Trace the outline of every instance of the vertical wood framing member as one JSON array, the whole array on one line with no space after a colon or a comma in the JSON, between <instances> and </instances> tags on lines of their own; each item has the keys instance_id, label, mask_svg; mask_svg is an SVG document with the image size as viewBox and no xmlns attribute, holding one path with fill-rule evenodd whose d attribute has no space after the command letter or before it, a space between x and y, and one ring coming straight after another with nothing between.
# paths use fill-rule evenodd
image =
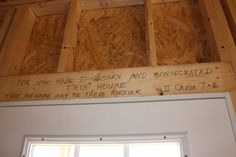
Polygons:
<instances>
[{"instance_id":1,"label":"vertical wood framing member","mask_svg":"<svg viewBox=\"0 0 236 157\"><path fill-rule=\"evenodd\" d=\"M234 69L236 69L236 50L233 39L232 35L228 26L228 24L224 14L223 8L222 8L220 0L199 0L199 3L205 27L207 31L210 45L212 48L212 50L218 53L220 57L221 61L227 61L225 62L231 61L233 65Z\"/></svg>"},{"instance_id":2,"label":"vertical wood framing member","mask_svg":"<svg viewBox=\"0 0 236 157\"><path fill-rule=\"evenodd\" d=\"M231 32L233 36L235 44L236 46L236 1L232 0L221 0L222 6L224 10L226 17L228 21L229 26L231 30ZM233 102L235 109L236 111L236 91L234 91L229 94L231 94L231 98ZM236 69L234 66L234 70L236 73ZM234 65L236 64L234 59Z\"/></svg>"},{"instance_id":3,"label":"vertical wood framing member","mask_svg":"<svg viewBox=\"0 0 236 157\"><path fill-rule=\"evenodd\" d=\"M14 15L15 10L16 9L12 8L8 10L7 11L5 15L2 23L0 27L0 50L1 48L7 33L7 31L11 23L12 19Z\"/></svg>"},{"instance_id":4,"label":"vertical wood framing member","mask_svg":"<svg viewBox=\"0 0 236 157\"><path fill-rule=\"evenodd\" d=\"M77 45L78 28L81 11L80 5L78 1L79 0L72 0L69 9L68 17L65 29L63 42L61 50L57 72L68 72L73 70L74 61L76 45Z\"/></svg>"},{"instance_id":5,"label":"vertical wood framing member","mask_svg":"<svg viewBox=\"0 0 236 157\"><path fill-rule=\"evenodd\" d=\"M15 75L19 74L24 57L24 56L30 35L36 18L32 10L29 6L25 6L23 7L19 7L16 11L16 13L13 19L12 23L10 27L4 43L1 50L1 55L2 53L0 60L2 63L0 62L0 76Z\"/></svg>"},{"instance_id":6,"label":"vertical wood framing member","mask_svg":"<svg viewBox=\"0 0 236 157\"><path fill-rule=\"evenodd\" d=\"M156 54L155 37L154 23L153 18L153 12L151 0L145 0L145 14L146 30L146 39L147 53L149 61L151 66L157 66L157 58Z\"/></svg>"},{"instance_id":7,"label":"vertical wood framing member","mask_svg":"<svg viewBox=\"0 0 236 157\"><path fill-rule=\"evenodd\" d=\"M208 34L210 45L219 55L221 59L221 61L226 62L231 62L235 72L236 72L236 48L234 44L234 41L229 28L220 0L199 0L199 3L204 23ZM236 112L236 91L232 91L230 94L232 99L235 110L235 114Z\"/></svg>"},{"instance_id":8,"label":"vertical wood framing member","mask_svg":"<svg viewBox=\"0 0 236 157\"><path fill-rule=\"evenodd\" d=\"M224 9L225 14L229 24L234 40L236 46L236 1L234 0L221 0L222 5Z\"/></svg>"}]
</instances>

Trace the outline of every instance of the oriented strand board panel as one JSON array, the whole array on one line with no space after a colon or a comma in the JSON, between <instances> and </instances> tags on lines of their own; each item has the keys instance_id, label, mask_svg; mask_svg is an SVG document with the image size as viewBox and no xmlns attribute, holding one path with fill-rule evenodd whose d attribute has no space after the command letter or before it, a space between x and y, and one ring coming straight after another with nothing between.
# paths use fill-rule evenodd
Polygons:
<instances>
[{"instance_id":1,"label":"oriented strand board panel","mask_svg":"<svg viewBox=\"0 0 236 157\"><path fill-rule=\"evenodd\" d=\"M135 68L129 68L93 71L89 71L73 73L64 73L50 74L32 75L9 77L0 77L0 101L19 101L42 100L63 100L68 99L91 98L125 97L175 94L194 93L199 93L222 92L235 90L236 83L235 85L236 78L230 63L205 63L205 64L170 66L149 67Z\"/></svg>"},{"instance_id":2,"label":"oriented strand board panel","mask_svg":"<svg viewBox=\"0 0 236 157\"><path fill-rule=\"evenodd\" d=\"M59 59L60 52L64 34L64 30L66 21L66 15L62 14L60 15L55 15L38 17L36 21L27 47L26 54L24 58L23 66L21 68L21 74L30 74L47 73L56 72Z\"/></svg>"},{"instance_id":3,"label":"oriented strand board panel","mask_svg":"<svg viewBox=\"0 0 236 157\"><path fill-rule=\"evenodd\" d=\"M158 65L165 65L186 64L202 62L218 61L219 59L218 55L212 52L208 45L207 40L206 31L205 31L201 17L199 6L197 1L191 1L176 2L155 4L153 7L155 34L156 39L156 43L157 61Z\"/></svg>"},{"instance_id":4,"label":"oriented strand board panel","mask_svg":"<svg viewBox=\"0 0 236 157\"><path fill-rule=\"evenodd\" d=\"M136 67L147 66L148 62L146 53L145 36L145 30L144 7L142 6L137 6L133 7L124 7L120 8L106 9L87 11L83 11L81 16L79 30L77 47L74 67L75 71L97 69L106 69L117 68Z\"/></svg>"}]
</instances>

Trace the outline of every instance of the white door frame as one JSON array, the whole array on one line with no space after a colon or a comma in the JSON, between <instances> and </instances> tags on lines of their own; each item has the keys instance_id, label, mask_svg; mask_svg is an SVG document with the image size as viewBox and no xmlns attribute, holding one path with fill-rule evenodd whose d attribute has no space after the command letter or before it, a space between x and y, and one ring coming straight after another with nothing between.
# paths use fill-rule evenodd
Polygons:
<instances>
[{"instance_id":1,"label":"white door frame","mask_svg":"<svg viewBox=\"0 0 236 157\"><path fill-rule=\"evenodd\" d=\"M159 96L155 96L135 97L130 97L110 98L89 99L80 99L66 100L62 100L32 101L9 102L0 102L0 108L4 107L23 107L44 106L52 106L71 105L87 105L112 104L116 104L118 105L124 103L130 103L149 102L153 102L182 101L196 100L211 99L224 99L226 102L228 112L235 138L235 142L236 140L236 117L230 95L228 92L224 92L226 93L217 93L197 94L189 94L177 95Z\"/></svg>"}]
</instances>

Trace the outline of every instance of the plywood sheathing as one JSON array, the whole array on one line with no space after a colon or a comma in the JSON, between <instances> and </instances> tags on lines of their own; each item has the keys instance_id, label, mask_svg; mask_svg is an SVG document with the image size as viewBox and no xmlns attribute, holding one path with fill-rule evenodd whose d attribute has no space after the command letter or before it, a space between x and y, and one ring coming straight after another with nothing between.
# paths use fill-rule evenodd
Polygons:
<instances>
[{"instance_id":1,"label":"plywood sheathing","mask_svg":"<svg viewBox=\"0 0 236 157\"><path fill-rule=\"evenodd\" d=\"M188 64L202 62L218 61L220 59L216 53L212 52L208 45L206 34L202 21L199 7L197 1L184 1L182 2L176 2L156 4L153 6L154 10L154 22L156 42L157 61L158 65L165 65Z\"/></svg>"},{"instance_id":2,"label":"plywood sheathing","mask_svg":"<svg viewBox=\"0 0 236 157\"><path fill-rule=\"evenodd\" d=\"M81 16L79 29L77 49L75 60L74 70L77 71L83 70L104 69L118 68L135 67L147 66L148 62L146 53L145 38L145 31L144 6L136 6L134 7L126 7L109 9L105 9L89 11L83 11Z\"/></svg>"},{"instance_id":3,"label":"plywood sheathing","mask_svg":"<svg viewBox=\"0 0 236 157\"><path fill-rule=\"evenodd\" d=\"M61 15L56 15L37 17L27 48L25 58L24 56L24 61L23 65L21 69L21 74L32 74L47 73L56 72L60 53L62 43L63 39L64 31L66 20L66 14L59 14Z\"/></svg>"}]
</instances>

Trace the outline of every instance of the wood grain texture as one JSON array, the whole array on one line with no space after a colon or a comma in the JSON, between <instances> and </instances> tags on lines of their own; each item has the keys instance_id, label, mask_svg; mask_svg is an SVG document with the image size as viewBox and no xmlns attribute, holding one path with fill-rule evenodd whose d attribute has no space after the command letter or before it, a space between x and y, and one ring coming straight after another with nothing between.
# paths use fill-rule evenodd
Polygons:
<instances>
[{"instance_id":1,"label":"wood grain texture","mask_svg":"<svg viewBox=\"0 0 236 157\"><path fill-rule=\"evenodd\" d=\"M196 1L185 1L179 2L157 4L154 5L154 25L155 29L156 43L157 61L158 65L165 65L186 64L202 62L218 61L219 60L218 56L214 52L210 50L208 45L206 33L204 29L198 4Z\"/></svg>"},{"instance_id":2,"label":"wood grain texture","mask_svg":"<svg viewBox=\"0 0 236 157\"><path fill-rule=\"evenodd\" d=\"M16 13L13 19L12 23L10 27L4 43L1 50L0 57L0 75L3 76L14 75L18 75L20 72L21 67L23 62L24 56L28 41L29 41L31 31L33 27L35 20L35 16L33 12L30 7L26 6L18 8L17 7Z\"/></svg>"},{"instance_id":3,"label":"wood grain texture","mask_svg":"<svg viewBox=\"0 0 236 157\"><path fill-rule=\"evenodd\" d=\"M19 7L17 6L32 5L36 5L41 4L39 5L43 4L42 5L49 3L60 2L58 3L64 2L68 2L71 0L4 0L1 2L0 0L0 5L1 9L3 7L9 7L14 6Z\"/></svg>"},{"instance_id":4,"label":"wood grain texture","mask_svg":"<svg viewBox=\"0 0 236 157\"><path fill-rule=\"evenodd\" d=\"M0 102L9 101L21 101L44 100L63 100L78 99L97 98L130 97L158 95L183 94L190 93L210 93L230 91L235 89L235 76L230 63L207 63L203 64L195 64L189 65L169 66L147 67L117 69L93 71L88 71L73 73L61 73L51 74L31 75L11 77L0 77Z\"/></svg>"},{"instance_id":5,"label":"wood grain texture","mask_svg":"<svg viewBox=\"0 0 236 157\"><path fill-rule=\"evenodd\" d=\"M73 71L74 63L75 53L77 42L79 21L81 13L81 10L79 2L77 0L73 0L70 5L70 8L68 14L67 22L65 27L63 43L61 49L58 66L57 68L57 72L66 72Z\"/></svg>"},{"instance_id":6,"label":"wood grain texture","mask_svg":"<svg viewBox=\"0 0 236 157\"><path fill-rule=\"evenodd\" d=\"M90 10L106 8L123 7L127 6L131 6L142 5L144 4L144 0L80 0L81 4L82 10ZM164 3L168 2L185 1L190 1L188 0L151 0L152 3Z\"/></svg>"},{"instance_id":7,"label":"wood grain texture","mask_svg":"<svg viewBox=\"0 0 236 157\"><path fill-rule=\"evenodd\" d=\"M4 36L5 36L5 29L3 25L4 25L4 20L6 15L7 9L1 9L0 12L0 48L1 48Z\"/></svg>"},{"instance_id":8,"label":"wood grain texture","mask_svg":"<svg viewBox=\"0 0 236 157\"><path fill-rule=\"evenodd\" d=\"M7 10L1 9L0 12L0 27L2 23L3 22L6 11Z\"/></svg>"},{"instance_id":9,"label":"wood grain texture","mask_svg":"<svg viewBox=\"0 0 236 157\"><path fill-rule=\"evenodd\" d=\"M84 10L90 10L108 8L121 7L130 6L143 5L145 1L141 0L79 0L81 4L81 9ZM42 3L40 4L59 2L68 2L71 0L2 0L4 3L0 3L0 7L15 6L25 5L30 4L37 4L35 5ZM188 0L152 0L152 3L164 3L168 2L185 1L190 1ZM1 2L1 0L0 1Z\"/></svg>"},{"instance_id":10,"label":"wood grain texture","mask_svg":"<svg viewBox=\"0 0 236 157\"><path fill-rule=\"evenodd\" d=\"M234 0L221 0L221 3L225 13L227 20L231 30L231 32L233 36L235 44L236 46L236 1Z\"/></svg>"},{"instance_id":11,"label":"wood grain texture","mask_svg":"<svg viewBox=\"0 0 236 157\"><path fill-rule=\"evenodd\" d=\"M151 2L151 0L145 0L145 14L146 30L146 41L147 53L149 61L151 66L157 66L157 59L156 48L155 37L155 33L153 17L153 6Z\"/></svg>"},{"instance_id":12,"label":"wood grain texture","mask_svg":"<svg viewBox=\"0 0 236 157\"><path fill-rule=\"evenodd\" d=\"M231 90L230 94L232 102L234 109L236 115L236 90L232 91Z\"/></svg>"},{"instance_id":13,"label":"wood grain texture","mask_svg":"<svg viewBox=\"0 0 236 157\"><path fill-rule=\"evenodd\" d=\"M220 58L221 61L225 61L229 62L232 61L234 67L236 70L236 52L235 54L236 49L234 43L233 38L230 31L222 6L220 0L199 0L199 4L201 11L205 27L207 30L208 35L209 39L209 43L213 50L219 54Z\"/></svg>"},{"instance_id":14,"label":"wood grain texture","mask_svg":"<svg viewBox=\"0 0 236 157\"><path fill-rule=\"evenodd\" d=\"M224 12L226 16L230 29L233 36L235 45L236 45L236 1L234 0L221 0L221 3L224 10ZM236 114L236 90L230 93L233 104L235 111ZM231 60L235 63L232 64L236 65L236 60ZM234 70L236 73L236 66ZM235 56L236 54L236 48L235 50Z\"/></svg>"},{"instance_id":15,"label":"wood grain texture","mask_svg":"<svg viewBox=\"0 0 236 157\"><path fill-rule=\"evenodd\" d=\"M128 7L108 9L89 11L83 11L81 16L80 23L80 28L78 36L77 53L76 51L75 65L74 67L75 71L85 70L100 69L122 68L129 67L134 67L147 66L148 62L146 53L145 38L145 28L144 11L144 7Z\"/></svg>"},{"instance_id":16,"label":"wood grain texture","mask_svg":"<svg viewBox=\"0 0 236 157\"><path fill-rule=\"evenodd\" d=\"M0 51L1 49L1 48L5 40L7 34L9 30L9 28L11 24L15 11L15 9L14 8L10 8L5 10L0 11Z\"/></svg>"},{"instance_id":17,"label":"wood grain texture","mask_svg":"<svg viewBox=\"0 0 236 157\"><path fill-rule=\"evenodd\" d=\"M67 17L65 13L60 15L56 15L48 16L37 17L29 42L27 47L26 52L24 59L23 65L21 68L21 74L30 74L47 73L56 72L61 48L63 39L65 25Z\"/></svg>"},{"instance_id":18,"label":"wood grain texture","mask_svg":"<svg viewBox=\"0 0 236 157\"><path fill-rule=\"evenodd\" d=\"M72 0L53 0L51 1L47 1L39 3L31 4L32 8L33 9L35 14L37 15L35 16L44 16L49 15L62 14L67 13L69 9L69 6L70 2L68 1L74 1Z\"/></svg>"},{"instance_id":19,"label":"wood grain texture","mask_svg":"<svg viewBox=\"0 0 236 157\"><path fill-rule=\"evenodd\" d=\"M2 51L1 51L3 43L5 39L6 33L6 27L4 26L6 14L8 10L9 9L0 9L0 66L2 66L4 61L5 53Z\"/></svg>"},{"instance_id":20,"label":"wood grain texture","mask_svg":"<svg viewBox=\"0 0 236 157\"><path fill-rule=\"evenodd\" d=\"M221 61L226 62L230 62L233 66L234 71L236 72L236 49L234 41L226 18L220 0L199 0L199 4L201 9L201 13L206 16L203 17L203 18L206 29L207 28L209 39L211 45L218 54L219 54ZM230 93L235 109L235 114L236 112L236 90L235 90Z\"/></svg>"}]
</instances>

